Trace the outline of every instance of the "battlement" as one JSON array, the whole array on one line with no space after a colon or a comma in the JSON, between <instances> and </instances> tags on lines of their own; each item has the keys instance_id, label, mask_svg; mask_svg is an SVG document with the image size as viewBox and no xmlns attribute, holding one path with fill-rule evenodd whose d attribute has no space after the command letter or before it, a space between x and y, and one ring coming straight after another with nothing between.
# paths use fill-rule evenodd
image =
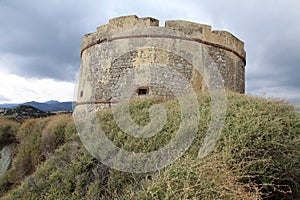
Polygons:
<instances>
[{"instance_id":1,"label":"battlement","mask_svg":"<svg viewBox=\"0 0 300 200\"><path fill-rule=\"evenodd\" d=\"M135 29L151 27L155 27L162 30L160 34L156 32L154 36L168 37L163 30L167 29L175 31L183 35L182 39L191 40L202 43L205 45L209 45L224 49L231 52L235 54L242 59L245 64L246 60L246 54L244 48L244 43L233 35L227 31L213 30L211 26L187 21L179 20L170 20L166 21L164 27L159 27L159 20L150 17L140 18L135 15L131 15L129 16L123 16L111 19L110 19L108 24L104 25L98 27L96 32L87 34L83 37L82 44L82 52L93 45L98 44L102 41L113 40L115 35L119 34L126 31ZM137 36L142 38L143 34L148 37L154 33L150 32L141 34ZM133 37L132 35L128 35L128 37Z\"/></svg>"},{"instance_id":2,"label":"battlement","mask_svg":"<svg viewBox=\"0 0 300 200\"><path fill-rule=\"evenodd\" d=\"M138 28L150 26L159 26L159 20L150 17L140 18L139 18L135 15L132 15L128 16L123 16L115 18L109 20L109 23L111 26L129 28L134 27Z\"/></svg>"}]
</instances>

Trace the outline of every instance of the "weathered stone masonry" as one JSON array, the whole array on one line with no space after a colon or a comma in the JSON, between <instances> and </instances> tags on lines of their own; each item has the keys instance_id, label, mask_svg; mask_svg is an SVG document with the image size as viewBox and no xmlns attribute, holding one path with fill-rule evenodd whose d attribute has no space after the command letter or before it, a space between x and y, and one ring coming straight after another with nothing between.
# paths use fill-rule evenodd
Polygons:
<instances>
[{"instance_id":1,"label":"weathered stone masonry","mask_svg":"<svg viewBox=\"0 0 300 200\"><path fill-rule=\"evenodd\" d=\"M177 72L181 74L191 85L196 92L200 92L206 89L204 80L199 72L195 68L201 69L201 63L197 60L199 56L198 50L207 52L212 60L217 64L219 72L224 80L225 88L229 90L244 93L245 83L245 75L246 55L244 49L244 43L228 32L224 31L211 31L211 26L190 22L178 20L165 21L165 27L159 27L159 21L152 18L139 18L136 16L127 16L111 19L108 24L98 27L96 32L84 36L82 42L82 47L81 56L82 62L81 66L77 102L79 104L91 103L104 104L111 102L112 96L119 96L120 81L124 81L124 84L137 86L136 91L133 95L140 95L159 96L167 98L174 96L168 85L170 85L178 91L182 91L186 90L184 82L178 78ZM139 69L129 76L124 75L131 69ZM164 80L159 80L157 72L159 68L160 77L164 77ZM170 71L167 67L175 69Z\"/></svg>"}]
</instances>

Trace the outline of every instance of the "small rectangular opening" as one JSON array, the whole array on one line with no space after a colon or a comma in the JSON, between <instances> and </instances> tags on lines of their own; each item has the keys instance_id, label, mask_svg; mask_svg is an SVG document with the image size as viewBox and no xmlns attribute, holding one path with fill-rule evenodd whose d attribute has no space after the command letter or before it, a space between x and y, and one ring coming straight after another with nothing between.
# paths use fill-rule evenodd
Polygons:
<instances>
[{"instance_id":1,"label":"small rectangular opening","mask_svg":"<svg viewBox=\"0 0 300 200\"><path fill-rule=\"evenodd\" d=\"M142 95L147 95L148 93L149 88L147 87L141 87L137 89L137 93L139 96Z\"/></svg>"},{"instance_id":2,"label":"small rectangular opening","mask_svg":"<svg viewBox=\"0 0 300 200\"><path fill-rule=\"evenodd\" d=\"M147 93L147 89L139 89L138 91L138 95L146 95Z\"/></svg>"}]
</instances>

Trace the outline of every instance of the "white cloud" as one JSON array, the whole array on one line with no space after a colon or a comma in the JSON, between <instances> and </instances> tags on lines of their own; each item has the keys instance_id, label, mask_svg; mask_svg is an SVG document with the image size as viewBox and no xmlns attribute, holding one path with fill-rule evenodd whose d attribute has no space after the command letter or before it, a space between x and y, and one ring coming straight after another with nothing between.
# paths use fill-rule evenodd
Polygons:
<instances>
[{"instance_id":1,"label":"white cloud","mask_svg":"<svg viewBox=\"0 0 300 200\"><path fill-rule=\"evenodd\" d=\"M282 86L262 86L261 88L255 89L249 92L249 94L266 98L274 98L284 100L299 107L300 107L300 88L296 88L292 89L290 87Z\"/></svg>"},{"instance_id":2,"label":"white cloud","mask_svg":"<svg viewBox=\"0 0 300 200\"><path fill-rule=\"evenodd\" d=\"M22 77L16 75L0 72L0 83L1 87L0 90L0 95L5 99L9 99L9 101L4 102L0 102L1 103L21 103L29 101L37 101L42 102L50 100L68 101L72 101L74 90L74 83L59 81L55 81L51 79L26 79Z\"/></svg>"}]
</instances>

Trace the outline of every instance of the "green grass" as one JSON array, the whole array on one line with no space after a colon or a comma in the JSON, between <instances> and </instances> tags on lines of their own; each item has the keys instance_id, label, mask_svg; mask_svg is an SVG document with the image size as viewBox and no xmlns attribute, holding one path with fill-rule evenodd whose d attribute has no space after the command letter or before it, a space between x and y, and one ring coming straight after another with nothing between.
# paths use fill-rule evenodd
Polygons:
<instances>
[{"instance_id":1,"label":"green grass","mask_svg":"<svg viewBox=\"0 0 300 200\"><path fill-rule=\"evenodd\" d=\"M192 144L185 154L170 165L156 172L135 174L122 172L106 167L91 156L83 146L77 134L71 116L65 115L39 119L27 120L20 125L14 122L0 122L0 130L9 130L10 140L1 139L7 144L14 146L13 162L9 170L0 177L0 194L3 199L144 199L273 199L300 199L300 114L294 111L293 107L282 101L269 100L231 93L227 93L227 108L225 124L218 141L213 150L203 159L198 159L198 151L209 124L210 116L210 97L203 94L198 96L200 117L198 132ZM138 101L132 101L130 105L130 113L134 122L142 126L150 122L149 107L161 102L165 108L168 119L160 132L151 138L143 139L136 138L122 132L117 125L110 110L105 110L97 114L103 129L114 144L129 151L140 152L150 152L158 149L169 143L175 136L180 123L180 110L177 100L163 102L159 99L147 99ZM2 131L4 135L8 132Z\"/></svg>"}]
</instances>

